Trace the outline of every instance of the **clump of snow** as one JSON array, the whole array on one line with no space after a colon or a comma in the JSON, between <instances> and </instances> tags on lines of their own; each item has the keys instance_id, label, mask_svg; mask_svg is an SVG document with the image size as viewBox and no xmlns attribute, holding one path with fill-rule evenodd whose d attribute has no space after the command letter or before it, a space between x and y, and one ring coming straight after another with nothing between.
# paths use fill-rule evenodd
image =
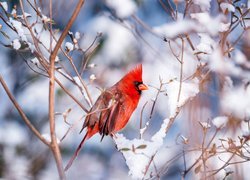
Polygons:
<instances>
[{"instance_id":1,"label":"clump of snow","mask_svg":"<svg viewBox=\"0 0 250 180\"><path fill-rule=\"evenodd\" d=\"M221 8L224 14L226 11L232 12L235 12L235 7L231 4L226 2L222 2L220 5Z\"/></svg>"},{"instance_id":2,"label":"clump of snow","mask_svg":"<svg viewBox=\"0 0 250 180\"><path fill-rule=\"evenodd\" d=\"M243 77L246 76L246 77L250 75L246 73L242 73L242 69L235 64L231 59L228 59L228 57L224 57L222 53L220 48L218 47L217 49L216 47L212 54L209 58L209 66L211 70L217 72L227 75L231 75Z\"/></svg>"},{"instance_id":3,"label":"clump of snow","mask_svg":"<svg viewBox=\"0 0 250 180\"><path fill-rule=\"evenodd\" d=\"M211 8L210 4L211 0L193 0L192 2L197 5L199 5L202 11L206 11L210 10L210 6Z\"/></svg>"},{"instance_id":4,"label":"clump of snow","mask_svg":"<svg viewBox=\"0 0 250 180\"><path fill-rule=\"evenodd\" d=\"M42 20L45 24L46 23L51 21L51 19L46 16L47 15L42 14Z\"/></svg>"},{"instance_id":5,"label":"clump of snow","mask_svg":"<svg viewBox=\"0 0 250 180\"><path fill-rule=\"evenodd\" d=\"M197 51L198 50L205 53L210 54L213 52L214 47L216 47L216 43L215 42L208 34L204 33L200 33L198 34L200 38L200 42L197 46L196 49L197 47Z\"/></svg>"},{"instance_id":6,"label":"clump of snow","mask_svg":"<svg viewBox=\"0 0 250 180\"><path fill-rule=\"evenodd\" d=\"M236 63L240 65L242 65L248 68L250 68L250 63L247 59L246 55L241 51L237 49L235 49L234 52L233 57Z\"/></svg>"},{"instance_id":7,"label":"clump of snow","mask_svg":"<svg viewBox=\"0 0 250 180\"><path fill-rule=\"evenodd\" d=\"M166 132L165 130L169 122L169 119L165 119L162 124L161 128L160 129L157 133L155 133L151 139L151 141L147 141L143 139L137 139L129 140L125 138L122 134L116 134L116 138L114 138L116 144L118 149L122 152L124 157L126 161L126 163L129 168L129 173L132 177L134 179L141 179L145 177L146 178L150 177L150 174L153 168L153 167L152 163L148 168L149 163L151 159L155 154L162 146L163 145L164 137L166 136ZM146 172L147 167L148 171Z\"/></svg>"},{"instance_id":8,"label":"clump of snow","mask_svg":"<svg viewBox=\"0 0 250 180\"><path fill-rule=\"evenodd\" d=\"M40 64L39 60L35 57L30 60L33 64L38 65Z\"/></svg>"},{"instance_id":9,"label":"clump of snow","mask_svg":"<svg viewBox=\"0 0 250 180\"><path fill-rule=\"evenodd\" d=\"M89 78L91 81L97 80L96 79L96 75L95 74L91 74Z\"/></svg>"},{"instance_id":10,"label":"clump of snow","mask_svg":"<svg viewBox=\"0 0 250 180\"><path fill-rule=\"evenodd\" d=\"M228 30L229 30L231 23L220 23L219 28L219 32L224 32Z\"/></svg>"},{"instance_id":11,"label":"clump of snow","mask_svg":"<svg viewBox=\"0 0 250 180\"><path fill-rule=\"evenodd\" d=\"M137 11L137 5L136 7L135 1L131 0L125 0L127 1L121 0L106 0L106 4L111 8L114 9L118 17L123 18L129 17L130 16L135 13L136 9Z\"/></svg>"},{"instance_id":12,"label":"clump of snow","mask_svg":"<svg viewBox=\"0 0 250 180\"><path fill-rule=\"evenodd\" d=\"M79 32L77 32L75 33L75 37L78 41L80 38L81 37Z\"/></svg>"},{"instance_id":13,"label":"clump of snow","mask_svg":"<svg viewBox=\"0 0 250 180\"><path fill-rule=\"evenodd\" d=\"M208 33L214 36L218 34L218 32L223 32L227 30L228 25L223 23L222 22L222 21L224 17L219 15L220 16L215 17L211 17L208 12L203 12L201 13L194 13L190 14L191 18L197 21L198 23L200 23L195 26L199 27L199 32L203 32Z\"/></svg>"},{"instance_id":14,"label":"clump of snow","mask_svg":"<svg viewBox=\"0 0 250 180\"><path fill-rule=\"evenodd\" d=\"M188 20L181 20L179 21L178 21L161 25L162 26L155 27L154 26L153 31L160 35L165 37L168 38L172 38L176 37L181 34L192 31L192 30L196 29L197 25L192 21Z\"/></svg>"},{"instance_id":15,"label":"clump of snow","mask_svg":"<svg viewBox=\"0 0 250 180\"><path fill-rule=\"evenodd\" d=\"M88 65L88 68L92 68L96 67L96 64L92 63Z\"/></svg>"},{"instance_id":16,"label":"clump of snow","mask_svg":"<svg viewBox=\"0 0 250 180\"><path fill-rule=\"evenodd\" d=\"M13 19L14 18L9 18L9 21L17 32L20 37L24 36L24 30L21 22L18 21Z\"/></svg>"},{"instance_id":17,"label":"clump of snow","mask_svg":"<svg viewBox=\"0 0 250 180\"><path fill-rule=\"evenodd\" d=\"M15 17L17 13L16 10L17 9L12 9L11 14L11 15Z\"/></svg>"},{"instance_id":18,"label":"clump of snow","mask_svg":"<svg viewBox=\"0 0 250 180\"><path fill-rule=\"evenodd\" d=\"M186 103L186 101L193 97L195 97L199 92L199 87L198 82L195 81L195 80L191 82L183 82L182 81L180 97L178 102L178 95L180 86L180 82L175 80L174 81L168 84L167 87L167 91L169 99L168 101L169 105L170 113L170 117L174 116L176 112L176 109L182 106Z\"/></svg>"},{"instance_id":19,"label":"clump of snow","mask_svg":"<svg viewBox=\"0 0 250 180\"><path fill-rule=\"evenodd\" d=\"M59 62L60 60L58 56L55 57L55 62Z\"/></svg>"},{"instance_id":20,"label":"clump of snow","mask_svg":"<svg viewBox=\"0 0 250 180\"><path fill-rule=\"evenodd\" d=\"M24 12L24 16L27 17L25 18L32 17L31 14ZM15 17L23 19L23 14L19 15L18 15ZM16 12L15 11L15 13L16 13Z\"/></svg>"},{"instance_id":21,"label":"clump of snow","mask_svg":"<svg viewBox=\"0 0 250 180\"><path fill-rule=\"evenodd\" d=\"M8 10L8 6L7 2L0 2L1 5L7 13Z\"/></svg>"},{"instance_id":22,"label":"clump of snow","mask_svg":"<svg viewBox=\"0 0 250 180\"><path fill-rule=\"evenodd\" d=\"M68 52L73 50L74 49L74 45L72 43L68 42L66 42L65 45L66 52L67 50Z\"/></svg>"},{"instance_id":23,"label":"clump of snow","mask_svg":"<svg viewBox=\"0 0 250 180\"><path fill-rule=\"evenodd\" d=\"M249 85L246 89L244 86L238 86L240 87L236 87L229 89L227 89L223 94L221 103L221 107L224 111L237 117L241 119L250 118L250 89Z\"/></svg>"},{"instance_id":24,"label":"clump of snow","mask_svg":"<svg viewBox=\"0 0 250 180\"><path fill-rule=\"evenodd\" d=\"M20 39L14 39L12 42L12 47L16 50L20 49L21 48L21 44L19 40Z\"/></svg>"},{"instance_id":25,"label":"clump of snow","mask_svg":"<svg viewBox=\"0 0 250 180\"><path fill-rule=\"evenodd\" d=\"M212 120L213 125L217 127L215 128L223 128L226 124L228 121L228 117L226 116L219 116L215 118Z\"/></svg>"},{"instance_id":26,"label":"clump of snow","mask_svg":"<svg viewBox=\"0 0 250 180\"><path fill-rule=\"evenodd\" d=\"M142 138L142 136L146 130L149 125L149 122L147 122L145 126L145 127L140 129L140 135Z\"/></svg>"}]
</instances>

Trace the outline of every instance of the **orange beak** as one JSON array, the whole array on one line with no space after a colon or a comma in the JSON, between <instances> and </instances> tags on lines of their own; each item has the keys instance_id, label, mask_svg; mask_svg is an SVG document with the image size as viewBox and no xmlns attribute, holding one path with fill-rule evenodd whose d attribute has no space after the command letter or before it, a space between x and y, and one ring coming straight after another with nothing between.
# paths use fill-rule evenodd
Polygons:
<instances>
[{"instance_id":1,"label":"orange beak","mask_svg":"<svg viewBox=\"0 0 250 180\"><path fill-rule=\"evenodd\" d=\"M148 90L148 87L144 84L140 84L138 87L138 89L142 91L143 90Z\"/></svg>"}]
</instances>

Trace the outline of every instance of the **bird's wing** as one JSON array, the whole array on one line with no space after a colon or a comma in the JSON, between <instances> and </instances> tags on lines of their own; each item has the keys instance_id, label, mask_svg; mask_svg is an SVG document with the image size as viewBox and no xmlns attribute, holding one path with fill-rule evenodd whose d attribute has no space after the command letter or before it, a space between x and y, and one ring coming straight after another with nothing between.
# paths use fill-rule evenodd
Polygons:
<instances>
[{"instance_id":1,"label":"bird's wing","mask_svg":"<svg viewBox=\"0 0 250 180\"><path fill-rule=\"evenodd\" d=\"M104 91L99 97L91 109L89 114L86 116L85 121L82 128L80 132L86 127L94 128L95 124L98 123L99 123L100 134L104 134L107 135L112 131L114 127L114 123L113 122L116 115L117 117L117 114L119 110L119 98L116 92L114 94L112 90L110 91L106 90L108 91Z\"/></svg>"},{"instance_id":2,"label":"bird's wing","mask_svg":"<svg viewBox=\"0 0 250 180\"><path fill-rule=\"evenodd\" d=\"M103 111L102 110L101 116L99 122L99 131L102 136L102 140L104 136L107 135L112 134L110 133L114 132L115 125L117 122L118 117L120 110L122 106L122 99L120 94L118 93L116 93L111 101L111 105L110 106L107 110Z\"/></svg>"}]
</instances>

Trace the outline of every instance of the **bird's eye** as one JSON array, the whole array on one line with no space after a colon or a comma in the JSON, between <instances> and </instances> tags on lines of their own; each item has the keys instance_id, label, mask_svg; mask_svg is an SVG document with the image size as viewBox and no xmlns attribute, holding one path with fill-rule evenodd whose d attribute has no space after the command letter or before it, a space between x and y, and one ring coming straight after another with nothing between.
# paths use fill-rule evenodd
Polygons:
<instances>
[{"instance_id":1,"label":"bird's eye","mask_svg":"<svg viewBox=\"0 0 250 180\"><path fill-rule=\"evenodd\" d=\"M136 81L134 83L137 88L138 88L139 85L144 83Z\"/></svg>"}]
</instances>

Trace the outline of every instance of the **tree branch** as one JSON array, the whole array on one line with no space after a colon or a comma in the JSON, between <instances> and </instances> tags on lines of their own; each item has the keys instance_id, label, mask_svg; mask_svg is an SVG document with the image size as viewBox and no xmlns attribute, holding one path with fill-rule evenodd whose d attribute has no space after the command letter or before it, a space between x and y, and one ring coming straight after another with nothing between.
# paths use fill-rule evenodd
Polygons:
<instances>
[{"instance_id":1,"label":"tree branch","mask_svg":"<svg viewBox=\"0 0 250 180\"><path fill-rule=\"evenodd\" d=\"M63 168L61 155L59 147L57 143L57 141L55 129L55 102L55 95L54 91L55 87L55 59L60 48L62 43L66 36L73 23L77 17L85 1L83 0L79 0L79 1L76 7L73 12L73 13L61 35L57 43L50 56L50 60L49 77L50 81L49 88L49 118L50 124L51 144L51 148L54 155L56 161L57 167L59 173L60 179L66 179L65 174ZM50 12L51 17L52 16L52 12ZM52 6L51 2L50 1L50 6Z\"/></svg>"}]
</instances>

